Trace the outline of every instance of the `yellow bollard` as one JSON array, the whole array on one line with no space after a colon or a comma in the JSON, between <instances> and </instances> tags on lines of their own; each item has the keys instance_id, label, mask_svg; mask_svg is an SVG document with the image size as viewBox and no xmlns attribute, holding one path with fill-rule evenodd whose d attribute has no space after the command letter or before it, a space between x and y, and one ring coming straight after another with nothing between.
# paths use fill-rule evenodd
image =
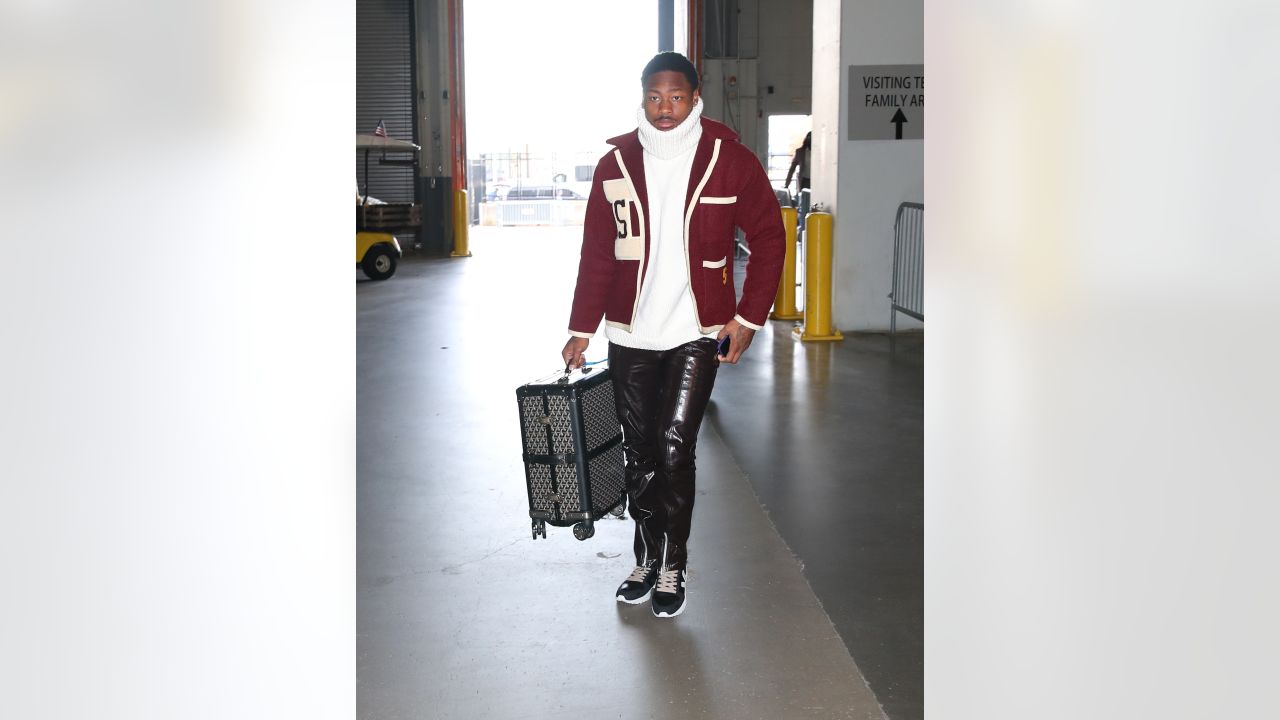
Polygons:
<instances>
[{"instance_id":1,"label":"yellow bollard","mask_svg":"<svg viewBox=\"0 0 1280 720\"><path fill-rule=\"evenodd\" d=\"M832 327L831 316L832 292L832 252L833 248L832 215L826 212L810 212L807 218L806 231L805 282L805 303L803 327L796 328L793 332L799 334L802 341L834 341L843 339L842 333Z\"/></svg>"},{"instance_id":2,"label":"yellow bollard","mask_svg":"<svg viewBox=\"0 0 1280 720\"><path fill-rule=\"evenodd\" d=\"M783 224L786 232L784 265L775 299L774 310L770 316L772 320L793 320L802 319L803 315L796 309L796 247L797 209L785 206L781 211Z\"/></svg>"},{"instance_id":3,"label":"yellow bollard","mask_svg":"<svg viewBox=\"0 0 1280 720\"><path fill-rule=\"evenodd\" d=\"M453 225L454 249L450 256L457 257L469 257L473 254L469 251L468 234L470 222L467 193L466 189L458 189L453 191Z\"/></svg>"}]
</instances>

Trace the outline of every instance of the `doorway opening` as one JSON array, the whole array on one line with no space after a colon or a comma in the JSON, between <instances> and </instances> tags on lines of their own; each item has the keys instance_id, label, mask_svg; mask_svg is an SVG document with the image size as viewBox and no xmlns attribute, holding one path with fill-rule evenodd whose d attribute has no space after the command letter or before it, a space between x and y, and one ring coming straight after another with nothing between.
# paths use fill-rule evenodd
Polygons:
<instances>
[{"instance_id":1,"label":"doorway opening","mask_svg":"<svg viewBox=\"0 0 1280 720\"><path fill-rule=\"evenodd\" d=\"M796 151L803 143L805 135L812 130L812 115L770 115L768 119L768 160L767 171L769 179L775 188L783 188L786 177ZM791 187L787 188L789 193L795 194L797 181L793 174Z\"/></svg>"},{"instance_id":2,"label":"doorway opening","mask_svg":"<svg viewBox=\"0 0 1280 720\"><path fill-rule=\"evenodd\" d=\"M640 70L656 51L658 17L651 3L602 3L597 0L464 0L467 107L468 191L472 201L471 245L547 242L575 244L581 241L583 219L596 161L610 149L605 140L635 127L635 112L640 104Z\"/></svg>"}]
</instances>

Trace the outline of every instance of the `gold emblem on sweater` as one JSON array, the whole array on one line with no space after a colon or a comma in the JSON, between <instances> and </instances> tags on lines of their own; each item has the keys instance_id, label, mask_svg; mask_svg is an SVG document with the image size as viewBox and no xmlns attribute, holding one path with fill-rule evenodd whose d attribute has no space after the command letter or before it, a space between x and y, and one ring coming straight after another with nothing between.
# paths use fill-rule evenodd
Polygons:
<instances>
[{"instance_id":1,"label":"gold emblem on sweater","mask_svg":"<svg viewBox=\"0 0 1280 720\"><path fill-rule=\"evenodd\" d=\"M722 270L722 285L727 285L728 269L727 264Z\"/></svg>"}]
</instances>

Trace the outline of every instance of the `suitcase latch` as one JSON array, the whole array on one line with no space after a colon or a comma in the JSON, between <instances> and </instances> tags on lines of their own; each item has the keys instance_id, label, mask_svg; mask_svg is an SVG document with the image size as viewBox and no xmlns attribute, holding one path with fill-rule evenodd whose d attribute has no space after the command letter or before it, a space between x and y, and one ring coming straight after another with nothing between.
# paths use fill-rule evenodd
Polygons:
<instances>
[{"instance_id":1,"label":"suitcase latch","mask_svg":"<svg viewBox=\"0 0 1280 720\"><path fill-rule=\"evenodd\" d=\"M539 421L543 424L548 426L552 424L552 419L550 415L544 415L539 417Z\"/></svg>"}]
</instances>

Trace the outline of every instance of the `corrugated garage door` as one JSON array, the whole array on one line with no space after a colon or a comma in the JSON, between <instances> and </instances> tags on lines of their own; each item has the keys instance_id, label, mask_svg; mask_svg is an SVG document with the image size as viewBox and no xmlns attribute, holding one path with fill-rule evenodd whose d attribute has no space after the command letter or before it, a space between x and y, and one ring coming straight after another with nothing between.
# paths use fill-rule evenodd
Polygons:
<instances>
[{"instance_id":1,"label":"corrugated garage door","mask_svg":"<svg viewBox=\"0 0 1280 720\"><path fill-rule=\"evenodd\" d=\"M357 36L356 60L356 132L371 133L381 119L389 137L413 141L413 55L411 25L411 0L358 0L356 4ZM377 163L381 153L376 151L370 154L369 181L371 195L384 201L409 202L414 201L414 169L409 167L382 166ZM363 183L363 151L357 151L356 176L357 182ZM393 155L387 158L410 158L407 154Z\"/></svg>"}]
</instances>

